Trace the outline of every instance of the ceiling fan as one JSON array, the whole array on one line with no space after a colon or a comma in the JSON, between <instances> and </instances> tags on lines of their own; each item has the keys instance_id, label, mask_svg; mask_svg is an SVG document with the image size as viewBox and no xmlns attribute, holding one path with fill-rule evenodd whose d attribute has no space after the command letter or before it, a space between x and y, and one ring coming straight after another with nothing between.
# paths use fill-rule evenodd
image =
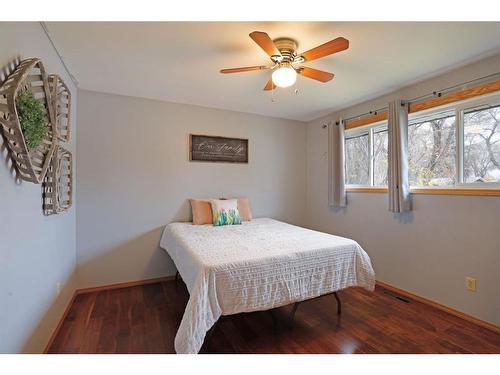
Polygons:
<instances>
[{"instance_id":1,"label":"ceiling fan","mask_svg":"<svg viewBox=\"0 0 500 375\"><path fill-rule=\"evenodd\" d=\"M294 84L298 74L324 83L333 79L334 74L327 72L303 66L301 64L311 61L345 50L349 47L349 41L342 37L337 38L303 53L297 53L298 42L290 38L279 38L272 41L267 33L259 31L254 31L248 35L269 55L273 65L264 65L225 69L219 71L224 74L273 69L272 77L270 78L263 90L272 90L278 87L286 88Z\"/></svg>"}]
</instances>

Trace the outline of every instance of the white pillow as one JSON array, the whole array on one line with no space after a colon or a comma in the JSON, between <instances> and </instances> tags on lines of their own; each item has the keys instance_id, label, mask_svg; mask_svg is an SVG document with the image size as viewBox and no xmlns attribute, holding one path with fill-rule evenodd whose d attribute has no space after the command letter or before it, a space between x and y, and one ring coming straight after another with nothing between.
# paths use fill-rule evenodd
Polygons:
<instances>
[{"instance_id":1,"label":"white pillow","mask_svg":"<svg viewBox=\"0 0 500 375\"><path fill-rule=\"evenodd\" d=\"M241 224L241 220L237 206L237 199L218 200L212 199L211 202L213 218L213 226L230 225Z\"/></svg>"}]
</instances>

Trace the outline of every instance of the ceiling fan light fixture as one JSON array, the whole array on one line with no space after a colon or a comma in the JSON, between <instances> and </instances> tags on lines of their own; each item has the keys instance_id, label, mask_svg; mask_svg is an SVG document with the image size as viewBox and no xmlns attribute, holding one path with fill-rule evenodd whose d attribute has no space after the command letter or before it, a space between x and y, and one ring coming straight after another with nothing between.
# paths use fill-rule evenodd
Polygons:
<instances>
[{"instance_id":1,"label":"ceiling fan light fixture","mask_svg":"<svg viewBox=\"0 0 500 375\"><path fill-rule=\"evenodd\" d=\"M310 79L325 83L330 81L334 78L334 74L309 67L301 66L302 63L315 60L346 50L349 46L349 41L343 37L339 37L302 53L297 53L298 44L294 39L288 38L279 38L272 40L267 33L260 31L254 31L248 35L270 58L272 65L249 66L245 67L227 69L223 69L219 72L225 74L264 70L273 70L272 77L268 79L263 89L265 91L273 91L276 87L285 88L294 85L297 79L297 74Z\"/></svg>"},{"instance_id":2,"label":"ceiling fan light fixture","mask_svg":"<svg viewBox=\"0 0 500 375\"><path fill-rule=\"evenodd\" d=\"M272 73L272 80L274 85L278 87L284 88L292 86L296 82L297 76L295 69L289 64L281 64L279 68Z\"/></svg>"}]
</instances>

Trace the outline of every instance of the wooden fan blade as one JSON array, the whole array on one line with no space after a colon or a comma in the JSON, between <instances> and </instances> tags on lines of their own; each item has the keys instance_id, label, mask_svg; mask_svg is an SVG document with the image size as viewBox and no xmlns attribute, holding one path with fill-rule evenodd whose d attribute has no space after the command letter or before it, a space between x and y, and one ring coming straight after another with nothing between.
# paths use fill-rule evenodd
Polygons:
<instances>
[{"instance_id":1,"label":"wooden fan blade","mask_svg":"<svg viewBox=\"0 0 500 375\"><path fill-rule=\"evenodd\" d=\"M271 77L267 83L263 90L265 91L269 91L275 89L276 87L273 82Z\"/></svg>"},{"instance_id":2,"label":"wooden fan blade","mask_svg":"<svg viewBox=\"0 0 500 375\"><path fill-rule=\"evenodd\" d=\"M220 73L226 74L231 73L235 73L260 70L270 69L272 67L270 66L251 66L249 67L244 67L236 68L224 69L220 70Z\"/></svg>"},{"instance_id":3,"label":"wooden fan blade","mask_svg":"<svg viewBox=\"0 0 500 375\"><path fill-rule=\"evenodd\" d=\"M299 71L297 72L302 75L309 78L325 83L333 79L334 78L334 74L327 72L311 68L305 67L301 67Z\"/></svg>"},{"instance_id":4,"label":"wooden fan blade","mask_svg":"<svg viewBox=\"0 0 500 375\"><path fill-rule=\"evenodd\" d=\"M307 61L311 61L317 59L339 52L345 50L349 47L349 41L342 37L340 37L305 52L300 55Z\"/></svg>"},{"instance_id":5,"label":"wooden fan blade","mask_svg":"<svg viewBox=\"0 0 500 375\"><path fill-rule=\"evenodd\" d=\"M248 35L270 56L277 55L281 55L279 51L276 47L271 39L267 33L258 31L253 32Z\"/></svg>"}]
</instances>

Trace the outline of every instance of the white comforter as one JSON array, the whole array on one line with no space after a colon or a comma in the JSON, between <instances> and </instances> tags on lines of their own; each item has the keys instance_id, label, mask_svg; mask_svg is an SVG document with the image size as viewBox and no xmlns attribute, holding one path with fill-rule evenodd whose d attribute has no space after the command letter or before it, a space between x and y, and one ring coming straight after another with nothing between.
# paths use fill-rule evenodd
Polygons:
<instances>
[{"instance_id":1,"label":"white comforter","mask_svg":"<svg viewBox=\"0 0 500 375\"><path fill-rule=\"evenodd\" d=\"M190 297L175 339L176 353L198 353L203 343L206 333L222 315L270 309L315 297L352 286L358 286L374 290L375 278L370 259L363 249L353 240L303 228L266 218L260 218L238 225L215 227L211 225L193 225L189 223L172 223L166 226L160 244L172 258L190 293Z\"/></svg>"}]
</instances>

